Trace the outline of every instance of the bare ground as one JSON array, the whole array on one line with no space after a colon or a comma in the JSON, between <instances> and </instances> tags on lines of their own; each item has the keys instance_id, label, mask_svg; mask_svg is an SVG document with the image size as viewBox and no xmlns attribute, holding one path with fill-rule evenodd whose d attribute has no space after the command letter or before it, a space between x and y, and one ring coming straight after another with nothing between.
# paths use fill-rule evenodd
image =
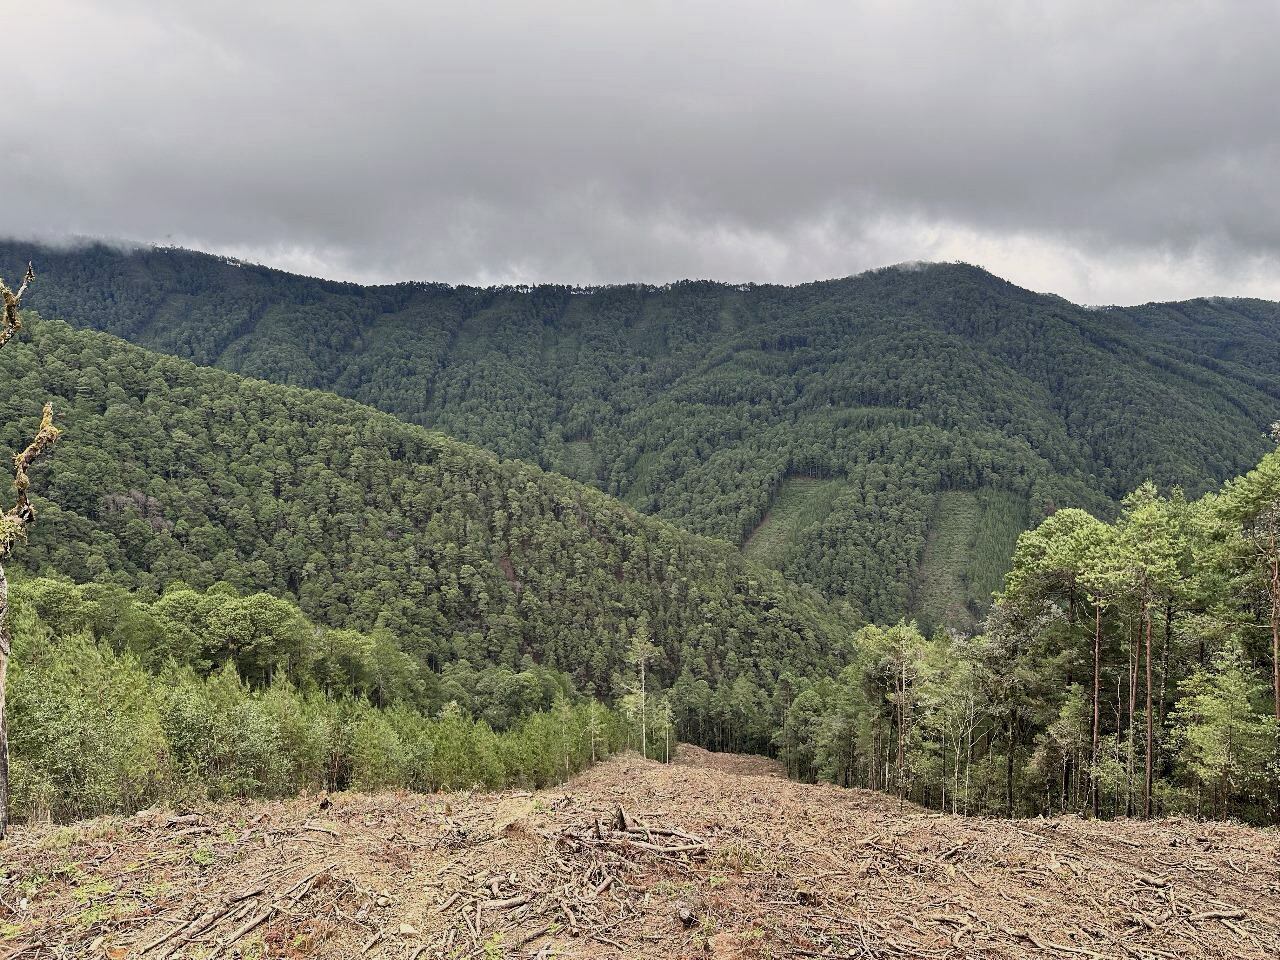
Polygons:
<instances>
[{"instance_id":1,"label":"bare ground","mask_svg":"<svg viewBox=\"0 0 1280 960\"><path fill-rule=\"evenodd\" d=\"M556 789L537 793L337 795L323 812L315 800L222 805L184 816L160 810L75 825L20 828L0 849L0 958L101 957L370 957L381 958L546 957L760 958L769 957L1001 957L1280 957L1280 832L1188 821L1094 822L1073 818L1011 822L944 816L870 792L791 783L766 759L712 754L686 746L669 767L623 755Z\"/></svg>"}]
</instances>

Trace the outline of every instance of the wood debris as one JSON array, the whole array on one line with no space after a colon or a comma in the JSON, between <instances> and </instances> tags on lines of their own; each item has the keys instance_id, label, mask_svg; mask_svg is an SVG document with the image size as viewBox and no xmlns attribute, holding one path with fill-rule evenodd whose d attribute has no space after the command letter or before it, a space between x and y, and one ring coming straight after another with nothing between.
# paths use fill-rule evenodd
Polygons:
<instances>
[{"instance_id":1,"label":"wood debris","mask_svg":"<svg viewBox=\"0 0 1280 960\"><path fill-rule=\"evenodd\" d=\"M718 756L685 746L672 766L620 756L555 789L534 793L332 795L318 817L316 800L223 805L177 816L160 810L77 825L19 829L0 849L0 960L88 957L122 958L363 957L423 960L502 957L704 957L1015 958L1275 958L1280 951L1280 833L1185 820L1096 822L1075 818L1010 822L944 816L873 793L786 782L768 760Z\"/></svg>"}]
</instances>

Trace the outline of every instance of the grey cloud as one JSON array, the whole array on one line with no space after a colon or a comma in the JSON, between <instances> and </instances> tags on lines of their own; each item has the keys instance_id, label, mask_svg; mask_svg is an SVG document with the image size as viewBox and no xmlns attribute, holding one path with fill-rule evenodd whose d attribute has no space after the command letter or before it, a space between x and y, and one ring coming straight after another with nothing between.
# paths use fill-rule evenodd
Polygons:
<instances>
[{"instance_id":1,"label":"grey cloud","mask_svg":"<svg viewBox=\"0 0 1280 960\"><path fill-rule=\"evenodd\" d=\"M20 112L19 136L0 157L8 233L88 234L192 245L330 276L367 280L618 282L686 278L795 282L916 259L966 259L1020 282L1089 303L1217 294L1280 296L1280 116L1274 108L1280 7L1267 3L1065 3L608 2L334 3L296 0L238 3L47 0L11 21L9 104Z\"/></svg>"}]
</instances>

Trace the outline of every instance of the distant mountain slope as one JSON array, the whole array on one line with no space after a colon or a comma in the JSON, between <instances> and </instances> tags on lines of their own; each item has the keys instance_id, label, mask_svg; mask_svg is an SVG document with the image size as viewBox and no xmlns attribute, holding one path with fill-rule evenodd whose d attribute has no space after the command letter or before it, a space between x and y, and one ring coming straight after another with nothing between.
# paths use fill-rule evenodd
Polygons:
<instances>
[{"instance_id":1,"label":"distant mountain slope","mask_svg":"<svg viewBox=\"0 0 1280 960\"><path fill-rule=\"evenodd\" d=\"M201 589L223 580L242 591L263 590L296 597L309 617L332 626L390 630L402 649L433 668L449 660L520 667L526 659L570 673L583 691L619 695L630 640L645 624L661 651L651 668L664 686L680 675L699 702L681 705L699 715L712 710L712 690L737 683L767 742L768 692L788 669L804 674L832 663L846 630L822 598L744 560L734 549L640 514L601 492L519 462L507 461L331 394L277 386L145 351L108 336L36 319L0 355L0 456L26 442L45 399L52 399L64 437L33 483L40 516L19 561L29 569L153 590L182 581ZM733 742L753 743L744 722Z\"/></svg>"},{"instance_id":2,"label":"distant mountain slope","mask_svg":"<svg viewBox=\"0 0 1280 960\"><path fill-rule=\"evenodd\" d=\"M1260 301L1212 300L1131 308L1088 309L1019 288L976 268L956 264L884 269L846 279L787 288L691 282L662 287L483 289L426 284L367 287L311 279L177 249L122 252L100 246L64 252L0 245L0 271L9 276L32 255L42 271L29 303L46 314L120 335L153 349L275 381L333 391L498 452L574 476L694 531L742 544L760 527L789 481L812 476L840 481L833 496L771 531L765 556L790 576L847 599L868 619L893 620L935 592L919 581L937 575L964 588L930 607L974 614L985 605L985 587L1007 565L1011 539L974 534L971 552L926 555L949 491L987 492L1019 502L1015 515L1032 519L1057 506L1074 503L1098 510L1143 479L1186 484L1193 492L1246 468L1265 450L1264 427L1280 415L1280 306Z\"/></svg>"}]
</instances>

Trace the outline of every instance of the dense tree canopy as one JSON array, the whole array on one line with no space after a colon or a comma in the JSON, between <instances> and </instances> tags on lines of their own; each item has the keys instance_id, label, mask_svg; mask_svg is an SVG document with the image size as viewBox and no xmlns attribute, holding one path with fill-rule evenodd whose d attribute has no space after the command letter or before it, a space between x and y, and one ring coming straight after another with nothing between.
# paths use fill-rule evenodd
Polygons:
<instances>
[{"instance_id":1,"label":"dense tree canopy","mask_svg":"<svg viewBox=\"0 0 1280 960\"><path fill-rule=\"evenodd\" d=\"M428 678L408 659L367 634L315 627L289 602L264 594L239 596L222 584L202 593L180 585L154 600L105 584L75 585L60 579L38 578L22 583L14 594L16 666L12 689L13 811L19 818L69 818L132 810L157 802L291 795L303 790L404 787L420 790L553 784L634 739L623 716L575 693L567 677L531 666L524 671L458 664L441 678ZM253 636L251 650L234 639Z\"/></svg>"},{"instance_id":2,"label":"dense tree canopy","mask_svg":"<svg viewBox=\"0 0 1280 960\"><path fill-rule=\"evenodd\" d=\"M888 270L793 288L689 282L660 287L486 289L415 283L370 288L311 279L178 249L124 251L100 246L37 254L47 268L30 304L47 315L113 333L150 348L274 381L336 392L496 452L580 479L697 533L760 546L758 557L833 597L847 598L861 617L886 623L912 612L933 626L960 616L976 624L1007 565L1018 530L1057 507L1076 506L1111 516L1124 493L1148 479L1198 492L1254 463L1280 397L1277 305L1240 299L1093 311L1015 287L976 268L954 265ZM0 244L0 273L26 263L29 248ZM812 476L832 481L802 498L799 486Z\"/></svg>"},{"instance_id":3,"label":"dense tree canopy","mask_svg":"<svg viewBox=\"0 0 1280 960\"><path fill-rule=\"evenodd\" d=\"M632 637L643 622L658 650L649 669L658 688L682 676L711 690L769 688L785 668L806 673L836 665L853 615L743 559L735 549L652 519L589 487L481 451L332 395L273 385L146 352L107 336L31 318L29 338L10 344L0 359L0 374L17 387L0 398L0 448L20 445L33 429L33 413L18 398L33 395L54 397L65 433L58 458L40 469L41 531L18 558L26 570L158 596L169 618L189 626L164 642L191 645L214 665L230 660L248 683L268 683L318 656L287 598L311 621L331 628L315 680L346 672L360 692L379 702L408 696L415 684L448 684L462 663L524 671L530 664L566 676L584 694L613 698L624 693ZM201 592L222 584L243 597L217 607L171 588L179 582ZM752 702L754 740L735 738L736 744L768 745L770 703Z\"/></svg>"},{"instance_id":4,"label":"dense tree canopy","mask_svg":"<svg viewBox=\"0 0 1280 960\"><path fill-rule=\"evenodd\" d=\"M789 708L776 740L794 775L894 790L946 809L1027 814L1073 811L1109 816L1185 813L1275 822L1280 809L1280 449L1266 455L1255 469L1196 501L1145 483L1128 496L1113 524L1074 509L1060 510L1020 538L1010 574L982 634L974 637L943 630L927 638L912 624L863 628L855 638L856 660L838 677L804 686Z\"/></svg>"}]
</instances>

